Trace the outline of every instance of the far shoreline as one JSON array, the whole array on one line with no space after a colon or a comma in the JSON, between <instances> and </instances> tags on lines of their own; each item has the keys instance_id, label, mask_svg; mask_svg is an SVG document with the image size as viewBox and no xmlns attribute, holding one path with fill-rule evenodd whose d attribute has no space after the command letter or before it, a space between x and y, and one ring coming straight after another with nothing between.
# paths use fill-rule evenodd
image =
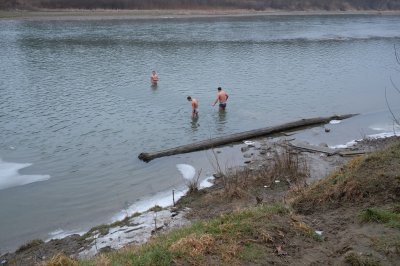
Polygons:
<instances>
[{"instance_id":1,"label":"far shoreline","mask_svg":"<svg viewBox=\"0 0 400 266\"><path fill-rule=\"evenodd\" d=\"M167 19L190 18L246 17L255 16L312 16L335 15L400 15L400 10L389 11L389 10L382 11L376 10L359 10L337 11L314 10L300 11L268 10L260 11L245 9L223 9L201 10L188 9L174 10L121 10L99 9L92 10L80 9L68 9L46 10L42 9L33 11L27 10L0 10L0 20L95 20L138 19Z\"/></svg>"}]
</instances>

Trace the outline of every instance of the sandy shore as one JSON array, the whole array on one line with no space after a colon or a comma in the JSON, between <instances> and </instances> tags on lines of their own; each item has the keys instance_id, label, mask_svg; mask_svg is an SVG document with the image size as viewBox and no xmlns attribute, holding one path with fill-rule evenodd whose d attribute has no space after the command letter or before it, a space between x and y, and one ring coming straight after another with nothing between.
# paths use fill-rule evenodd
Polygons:
<instances>
[{"instance_id":1,"label":"sandy shore","mask_svg":"<svg viewBox=\"0 0 400 266\"><path fill-rule=\"evenodd\" d=\"M95 20L128 19L154 19L187 18L227 17L260 16L294 15L298 16L305 15L400 15L400 11L361 11L357 10L341 11L326 11L320 10L298 11L279 11L275 10L259 11L243 9L233 9L231 10L51 10L29 11L24 10L4 11L0 11L0 19L25 20Z\"/></svg>"}]
</instances>

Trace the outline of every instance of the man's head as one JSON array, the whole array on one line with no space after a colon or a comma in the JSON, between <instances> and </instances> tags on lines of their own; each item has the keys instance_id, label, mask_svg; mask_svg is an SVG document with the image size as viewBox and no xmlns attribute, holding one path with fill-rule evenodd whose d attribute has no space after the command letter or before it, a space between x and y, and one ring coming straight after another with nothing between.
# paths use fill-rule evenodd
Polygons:
<instances>
[{"instance_id":1,"label":"man's head","mask_svg":"<svg viewBox=\"0 0 400 266\"><path fill-rule=\"evenodd\" d=\"M155 75L156 73L155 69L154 71L153 69L152 74Z\"/></svg>"},{"instance_id":2,"label":"man's head","mask_svg":"<svg viewBox=\"0 0 400 266\"><path fill-rule=\"evenodd\" d=\"M217 90L220 91L223 89L220 87L218 87Z\"/></svg>"},{"instance_id":3,"label":"man's head","mask_svg":"<svg viewBox=\"0 0 400 266\"><path fill-rule=\"evenodd\" d=\"M193 101L192 100L191 96L187 96L187 100L189 101Z\"/></svg>"}]
</instances>

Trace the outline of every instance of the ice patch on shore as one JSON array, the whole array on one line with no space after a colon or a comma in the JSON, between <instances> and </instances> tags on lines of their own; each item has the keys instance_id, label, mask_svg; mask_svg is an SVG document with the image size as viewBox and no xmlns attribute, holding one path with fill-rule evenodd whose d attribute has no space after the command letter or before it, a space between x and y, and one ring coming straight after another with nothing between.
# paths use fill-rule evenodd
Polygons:
<instances>
[{"instance_id":1,"label":"ice patch on shore","mask_svg":"<svg viewBox=\"0 0 400 266\"><path fill-rule=\"evenodd\" d=\"M365 139L379 139L391 137L396 136L400 136L400 132L384 132L380 133L368 135L367 135ZM329 148L336 149L341 149L348 148L354 145L358 142L362 141L364 139L359 139L357 140L353 140L344 144L335 145L329 146Z\"/></svg>"},{"instance_id":2,"label":"ice patch on shore","mask_svg":"<svg viewBox=\"0 0 400 266\"><path fill-rule=\"evenodd\" d=\"M135 213L140 213L144 212L157 205L164 208L173 205L173 199L172 190L160 192L149 198L145 198L136 202L124 210L122 210L112 218L112 222L122 220L126 217L132 215ZM187 190L176 190L175 188L174 193L175 202L185 194Z\"/></svg>"},{"instance_id":3,"label":"ice patch on shore","mask_svg":"<svg viewBox=\"0 0 400 266\"><path fill-rule=\"evenodd\" d=\"M367 138L372 139L377 139L391 137L396 136L400 136L400 132L382 132L384 133L379 133L370 135L369 134Z\"/></svg>"},{"instance_id":4,"label":"ice patch on shore","mask_svg":"<svg viewBox=\"0 0 400 266\"><path fill-rule=\"evenodd\" d=\"M353 140L349 142L348 142L345 144L332 145L332 147L330 144L329 148L334 149L341 149L348 148L356 144L358 140Z\"/></svg>"},{"instance_id":5,"label":"ice patch on shore","mask_svg":"<svg viewBox=\"0 0 400 266\"><path fill-rule=\"evenodd\" d=\"M45 242L47 242L53 239L62 239L71 235L76 234L82 235L86 232L80 231L65 231L59 228L59 229L56 230L49 233L49 237L50 236Z\"/></svg>"},{"instance_id":6,"label":"ice patch on shore","mask_svg":"<svg viewBox=\"0 0 400 266\"><path fill-rule=\"evenodd\" d=\"M33 164L28 163L13 163L5 162L0 159L0 190L9 188L17 186L20 186L36 182L48 180L51 177L48 175L23 175L19 174L19 170L27 167Z\"/></svg>"},{"instance_id":7,"label":"ice patch on shore","mask_svg":"<svg viewBox=\"0 0 400 266\"><path fill-rule=\"evenodd\" d=\"M400 126L398 125L375 125L370 127L372 128L371 129L375 131L392 132L400 132Z\"/></svg>"},{"instance_id":8,"label":"ice patch on shore","mask_svg":"<svg viewBox=\"0 0 400 266\"><path fill-rule=\"evenodd\" d=\"M200 183L199 188L201 189L205 188L210 187L214 184L213 182L215 178L212 176L210 177L208 177Z\"/></svg>"},{"instance_id":9,"label":"ice patch on shore","mask_svg":"<svg viewBox=\"0 0 400 266\"><path fill-rule=\"evenodd\" d=\"M337 124L341 123L341 120L332 120L328 123L331 124Z\"/></svg>"},{"instance_id":10,"label":"ice patch on shore","mask_svg":"<svg viewBox=\"0 0 400 266\"><path fill-rule=\"evenodd\" d=\"M182 184L182 187L173 189L166 191L160 192L149 198L145 198L136 202L124 210L122 210L112 218L112 222L124 219L125 217L133 215L135 213L142 213L157 205L164 208L165 207L171 206L176 202L183 196L185 195L188 190L189 189ZM177 164L176 166L186 180L192 180L195 176L196 170L193 166L186 164ZM207 188L213 185L214 176L210 176L201 181L199 185L199 189ZM174 191L174 195L172 194L172 190Z\"/></svg>"},{"instance_id":11,"label":"ice patch on shore","mask_svg":"<svg viewBox=\"0 0 400 266\"><path fill-rule=\"evenodd\" d=\"M152 211L146 212L136 217L129 218L127 225L111 227L106 235L101 235L97 230L91 238L92 242L88 247L79 253L79 258L89 258L94 256L103 248L119 249L130 243L141 244L149 240L154 233L160 230L167 231L172 229L181 227L190 223L185 217L185 213L189 210L185 209L180 211L170 209L167 209L156 212L156 213Z\"/></svg>"},{"instance_id":12,"label":"ice patch on shore","mask_svg":"<svg viewBox=\"0 0 400 266\"><path fill-rule=\"evenodd\" d=\"M184 178L188 180L192 180L195 177L196 171L194 167L190 165L186 164L177 164L176 166L177 168L181 173Z\"/></svg>"}]
</instances>

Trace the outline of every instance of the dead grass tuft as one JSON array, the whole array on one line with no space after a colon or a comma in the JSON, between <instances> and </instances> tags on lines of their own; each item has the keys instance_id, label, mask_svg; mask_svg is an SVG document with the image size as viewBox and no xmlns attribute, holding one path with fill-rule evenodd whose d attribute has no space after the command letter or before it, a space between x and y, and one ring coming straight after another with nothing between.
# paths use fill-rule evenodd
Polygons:
<instances>
[{"instance_id":1,"label":"dead grass tuft","mask_svg":"<svg viewBox=\"0 0 400 266\"><path fill-rule=\"evenodd\" d=\"M195 234L191 234L186 237L180 239L176 242L171 245L169 249L170 251L175 252L181 253L185 256L196 257L202 255L204 255L212 250L214 247L215 240L213 236L209 234L204 234L200 236Z\"/></svg>"},{"instance_id":2,"label":"dead grass tuft","mask_svg":"<svg viewBox=\"0 0 400 266\"><path fill-rule=\"evenodd\" d=\"M95 265L98 266L107 266L112 265L111 261L107 256L103 254L99 254L99 255L95 257Z\"/></svg>"},{"instance_id":3,"label":"dead grass tuft","mask_svg":"<svg viewBox=\"0 0 400 266\"><path fill-rule=\"evenodd\" d=\"M223 261L227 262L231 262L236 261L236 259L242 248L237 242L231 241L231 242L222 244L221 247L221 257Z\"/></svg>"},{"instance_id":4,"label":"dead grass tuft","mask_svg":"<svg viewBox=\"0 0 400 266\"><path fill-rule=\"evenodd\" d=\"M48 261L44 262L43 266L77 266L79 265L77 261L70 258L62 253L59 253L54 256Z\"/></svg>"}]
</instances>

